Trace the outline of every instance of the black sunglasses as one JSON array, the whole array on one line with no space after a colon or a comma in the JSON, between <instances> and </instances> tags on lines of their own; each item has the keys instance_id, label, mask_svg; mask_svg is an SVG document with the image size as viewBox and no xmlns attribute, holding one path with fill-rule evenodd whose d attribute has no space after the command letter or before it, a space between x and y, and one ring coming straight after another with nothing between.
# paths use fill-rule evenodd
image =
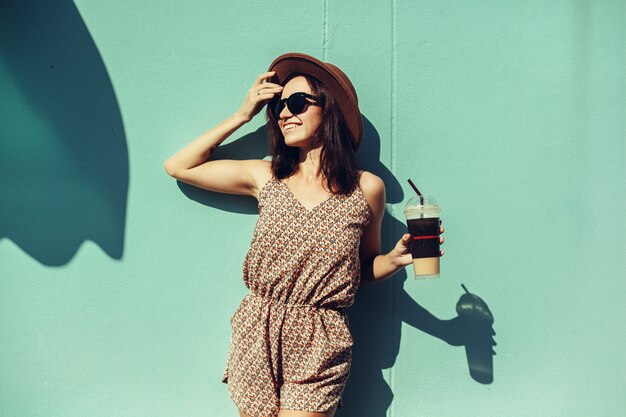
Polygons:
<instances>
[{"instance_id":1,"label":"black sunglasses","mask_svg":"<svg viewBox=\"0 0 626 417\"><path fill-rule=\"evenodd\" d=\"M320 105L317 103L313 103L306 101L307 98L315 100L318 102L322 101L318 97L302 92L292 93L292 95L286 99L279 100L278 96L274 98L270 104L273 115L276 120L278 120L281 113L286 104L289 110L293 114L299 114L303 112L306 105Z\"/></svg>"}]
</instances>

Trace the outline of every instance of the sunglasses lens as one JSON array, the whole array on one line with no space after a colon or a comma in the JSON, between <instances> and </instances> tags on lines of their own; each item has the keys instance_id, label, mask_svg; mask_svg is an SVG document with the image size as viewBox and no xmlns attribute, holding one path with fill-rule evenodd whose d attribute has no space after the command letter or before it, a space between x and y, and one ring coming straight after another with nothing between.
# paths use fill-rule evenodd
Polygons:
<instances>
[{"instance_id":1,"label":"sunglasses lens","mask_svg":"<svg viewBox=\"0 0 626 417\"><path fill-rule=\"evenodd\" d=\"M298 114L302 112L304 108L306 100L304 96L298 93L296 93L289 97L287 104L289 109L292 114Z\"/></svg>"}]
</instances>

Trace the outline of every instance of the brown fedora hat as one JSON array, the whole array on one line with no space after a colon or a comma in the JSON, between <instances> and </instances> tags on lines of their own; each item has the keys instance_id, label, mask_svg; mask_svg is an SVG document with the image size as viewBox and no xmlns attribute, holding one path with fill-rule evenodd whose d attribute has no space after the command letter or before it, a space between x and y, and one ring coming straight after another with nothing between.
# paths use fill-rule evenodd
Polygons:
<instances>
[{"instance_id":1,"label":"brown fedora hat","mask_svg":"<svg viewBox=\"0 0 626 417\"><path fill-rule=\"evenodd\" d=\"M282 85L291 73L297 72L312 75L324 84L333 92L340 110L346 122L356 149L360 145L362 138L362 120L358 105L358 100L356 92L351 82L344 72L334 65L320 60L312 56L306 54L293 52L284 54L275 59L270 65L268 71L276 71L275 75L271 78L271 81Z\"/></svg>"}]
</instances>

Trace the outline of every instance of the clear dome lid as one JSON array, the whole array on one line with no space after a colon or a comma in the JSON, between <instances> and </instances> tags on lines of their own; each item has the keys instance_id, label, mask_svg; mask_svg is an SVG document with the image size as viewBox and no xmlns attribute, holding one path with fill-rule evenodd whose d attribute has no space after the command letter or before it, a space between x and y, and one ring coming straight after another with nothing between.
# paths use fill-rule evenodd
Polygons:
<instances>
[{"instance_id":1,"label":"clear dome lid","mask_svg":"<svg viewBox=\"0 0 626 417\"><path fill-rule=\"evenodd\" d=\"M421 200L420 196L415 196L409 199L407 203L406 204L406 208L412 207L433 206L439 207L438 203L434 197L434 196L427 194L426 194L422 196L423 198L423 203Z\"/></svg>"}]
</instances>

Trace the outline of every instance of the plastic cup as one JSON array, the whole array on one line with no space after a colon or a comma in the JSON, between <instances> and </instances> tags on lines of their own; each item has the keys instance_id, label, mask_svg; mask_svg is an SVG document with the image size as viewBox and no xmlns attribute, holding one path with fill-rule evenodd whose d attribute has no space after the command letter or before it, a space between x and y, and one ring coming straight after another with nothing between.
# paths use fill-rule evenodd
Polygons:
<instances>
[{"instance_id":1,"label":"plastic cup","mask_svg":"<svg viewBox=\"0 0 626 417\"><path fill-rule=\"evenodd\" d=\"M411 198L407 203L404 211L406 218L408 230L410 236L410 248L413 260L413 268L416 279L433 278L439 278L440 270L440 208L432 195L423 195L423 205L418 196Z\"/></svg>"}]
</instances>

